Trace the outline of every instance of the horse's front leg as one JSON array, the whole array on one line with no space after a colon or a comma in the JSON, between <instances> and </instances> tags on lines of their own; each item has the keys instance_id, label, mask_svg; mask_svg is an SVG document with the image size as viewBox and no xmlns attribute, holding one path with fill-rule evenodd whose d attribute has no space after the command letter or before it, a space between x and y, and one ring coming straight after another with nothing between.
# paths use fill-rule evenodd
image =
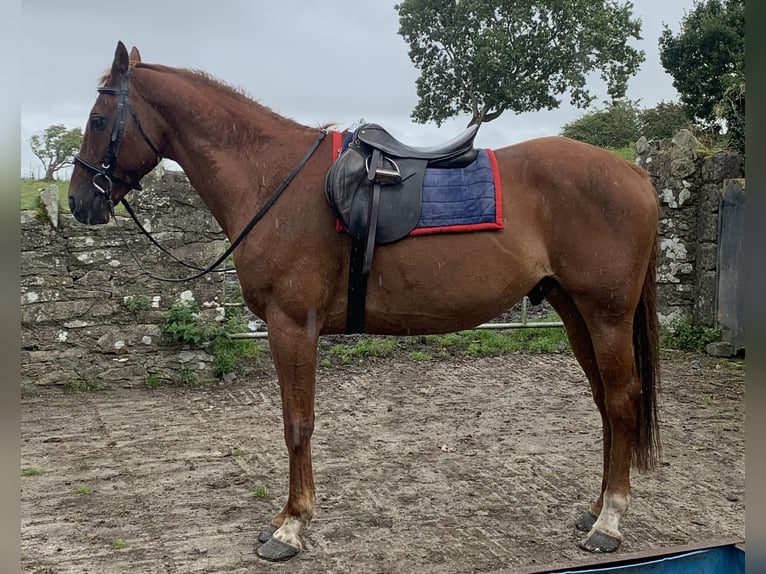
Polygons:
<instances>
[{"instance_id":1,"label":"horse's front leg","mask_svg":"<svg viewBox=\"0 0 766 574\"><path fill-rule=\"evenodd\" d=\"M270 525L259 534L259 541L264 543L256 550L259 556L270 561L283 561L292 557L302 549L301 534L313 515L315 497L310 442L314 425L314 404L317 348L318 338L314 330L300 325L280 314L275 317L269 317L269 342L280 386L283 411L284 433L289 459L289 493L286 505L272 520Z\"/></svg>"}]
</instances>

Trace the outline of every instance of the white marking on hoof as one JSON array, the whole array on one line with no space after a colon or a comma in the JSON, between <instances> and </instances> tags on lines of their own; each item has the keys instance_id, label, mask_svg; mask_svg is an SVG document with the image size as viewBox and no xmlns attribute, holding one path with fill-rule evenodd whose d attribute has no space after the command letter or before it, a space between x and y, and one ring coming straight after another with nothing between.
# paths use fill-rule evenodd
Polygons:
<instances>
[{"instance_id":1,"label":"white marking on hoof","mask_svg":"<svg viewBox=\"0 0 766 574\"><path fill-rule=\"evenodd\" d=\"M302 544L300 539L300 535L304 525L300 519L288 516L284 520L283 525L274 532L273 537L282 542L300 550L302 550Z\"/></svg>"},{"instance_id":2,"label":"white marking on hoof","mask_svg":"<svg viewBox=\"0 0 766 574\"><path fill-rule=\"evenodd\" d=\"M622 541L623 537L619 530L619 521L626 511L630 501L630 496L624 496L615 494L611 494L607 492L604 496L602 510L592 528L588 537L592 535L597 531L607 534Z\"/></svg>"}]
</instances>

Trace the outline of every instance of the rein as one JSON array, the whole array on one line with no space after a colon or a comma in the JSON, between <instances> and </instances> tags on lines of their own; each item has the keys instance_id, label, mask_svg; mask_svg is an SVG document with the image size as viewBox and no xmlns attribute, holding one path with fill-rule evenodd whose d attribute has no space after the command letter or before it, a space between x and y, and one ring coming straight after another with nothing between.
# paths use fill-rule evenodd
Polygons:
<instances>
[{"instance_id":1,"label":"rein","mask_svg":"<svg viewBox=\"0 0 766 574\"><path fill-rule=\"evenodd\" d=\"M97 165L82 158L79 153L74 155L75 162L93 174L92 183L96 190L106 197L112 219L116 222L112 192L113 180L121 183L130 189L143 190L139 182L131 182L115 175L117 157L125 128L125 111L128 110L144 140L156 155L158 162L162 159L161 154L149 138L130 103L129 92L130 70L122 78L120 87L98 87L98 93L120 96L116 111L116 116L110 137L109 144L101 163ZM119 225L117 227L131 255L142 272L153 279L166 282L183 282L198 279L209 273L226 271L218 268L237 247L253 228L263 217L304 166L328 133L327 128L322 128L316 140L301 160L221 256L208 267L203 268L184 262L158 243L139 221L134 211L124 197L121 202L139 229L156 247L179 263L199 272L188 277L180 278L170 278L157 275L144 268L139 259L130 246Z\"/></svg>"},{"instance_id":2,"label":"rein","mask_svg":"<svg viewBox=\"0 0 766 574\"><path fill-rule=\"evenodd\" d=\"M255 226L260 221L305 165L329 132L326 128L322 128L317 138L301 160L282 182L274 192L226 250L219 258L207 267L203 269L182 261L158 243L138 220L133 210L123 198L121 202L142 233L147 236L154 245L180 263L185 266L199 271L198 273L182 278L170 278L157 275L145 269L127 241L125 243L142 272L153 279L166 282L184 282L198 279L209 273L226 271L217 269L237 247Z\"/></svg>"}]
</instances>

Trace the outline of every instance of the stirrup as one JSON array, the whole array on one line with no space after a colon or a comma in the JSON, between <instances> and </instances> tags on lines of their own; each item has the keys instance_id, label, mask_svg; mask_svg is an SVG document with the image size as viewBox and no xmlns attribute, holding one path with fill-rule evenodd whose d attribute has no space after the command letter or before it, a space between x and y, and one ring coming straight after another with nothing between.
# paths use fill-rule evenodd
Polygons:
<instances>
[{"instance_id":1,"label":"stirrup","mask_svg":"<svg viewBox=\"0 0 766 574\"><path fill-rule=\"evenodd\" d=\"M375 170L372 180L375 183L383 185L392 185L401 183L402 179L399 167L394 160L384 155L383 154L381 164ZM369 174L370 168L370 154L365 159L365 169ZM382 166L383 162L387 162L391 164L392 169L388 169Z\"/></svg>"}]
</instances>

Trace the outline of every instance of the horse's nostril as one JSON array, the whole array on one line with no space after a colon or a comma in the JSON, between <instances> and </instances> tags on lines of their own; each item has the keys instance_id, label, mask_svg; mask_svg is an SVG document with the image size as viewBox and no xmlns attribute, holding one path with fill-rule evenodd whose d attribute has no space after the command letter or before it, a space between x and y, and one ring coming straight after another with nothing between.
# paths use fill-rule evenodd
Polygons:
<instances>
[{"instance_id":1,"label":"horse's nostril","mask_svg":"<svg viewBox=\"0 0 766 574\"><path fill-rule=\"evenodd\" d=\"M68 200L70 211L74 212L75 204L75 200L73 196L71 195L69 195Z\"/></svg>"}]
</instances>

